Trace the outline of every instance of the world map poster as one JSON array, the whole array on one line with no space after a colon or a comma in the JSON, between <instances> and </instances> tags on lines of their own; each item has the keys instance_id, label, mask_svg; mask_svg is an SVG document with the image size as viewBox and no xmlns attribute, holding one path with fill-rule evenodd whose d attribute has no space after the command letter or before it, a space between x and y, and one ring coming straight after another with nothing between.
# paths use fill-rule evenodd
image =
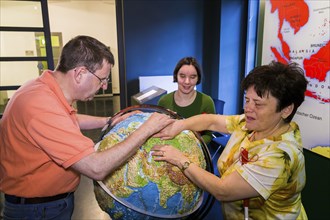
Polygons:
<instances>
[{"instance_id":1,"label":"world map poster","mask_svg":"<svg viewBox=\"0 0 330 220\"><path fill-rule=\"evenodd\" d=\"M297 62L304 70L305 76L309 82L305 96L305 100L299 108L293 120L297 122L301 130L302 140L304 147L308 149L324 156L330 158L330 81L330 18L330 1L324 0L287 0L283 1L275 0L266 0L264 6L264 16L261 59L261 64L268 64L273 60L285 63Z\"/></svg>"}]
</instances>

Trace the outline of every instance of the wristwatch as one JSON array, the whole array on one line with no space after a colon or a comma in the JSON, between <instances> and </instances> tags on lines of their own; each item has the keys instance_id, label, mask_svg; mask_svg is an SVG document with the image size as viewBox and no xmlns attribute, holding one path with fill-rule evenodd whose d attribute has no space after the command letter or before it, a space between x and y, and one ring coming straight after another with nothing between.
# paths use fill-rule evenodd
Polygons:
<instances>
[{"instance_id":1,"label":"wristwatch","mask_svg":"<svg viewBox=\"0 0 330 220\"><path fill-rule=\"evenodd\" d=\"M183 172L188 168L191 163L189 160L187 161L185 161L182 166L182 170L181 168L182 172Z\"/></svg>"}]
</instances>

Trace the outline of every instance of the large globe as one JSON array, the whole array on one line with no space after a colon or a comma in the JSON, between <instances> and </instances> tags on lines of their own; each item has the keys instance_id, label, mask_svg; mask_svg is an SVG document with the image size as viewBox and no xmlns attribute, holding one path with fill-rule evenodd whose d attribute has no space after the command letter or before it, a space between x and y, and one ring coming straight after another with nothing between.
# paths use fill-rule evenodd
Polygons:
<instances>
[{"instance_id":1,"label":"large globe","mask_svg":"<svg viewBox=\"0 0 330 220\"><path fill-rule=\"evenodd\" d=\"M205 169L207 165L205 158L205 145L197 134L187 130L182 132L173 139L169 140L161 140L158 138L149 138L125 164L115 171L102 181L94 182L94 190L97 201L102 210L108 213L112 219L122 219L126 220L133 219L185 219L194 214L200 207L203 201L203 191L197 187L188 179L183 174L177 167L165 162L160 162L154 161L150 151L153 146L157 144L169 144L177 148L185 154L192 162ZM140 107L140 112L131 116L125 120L119 123L110 130L96 146L96 151L102 151L107 149L124 140L130 134L149 118L152 112L143 112Z\"/></svg>"}]
</instances>

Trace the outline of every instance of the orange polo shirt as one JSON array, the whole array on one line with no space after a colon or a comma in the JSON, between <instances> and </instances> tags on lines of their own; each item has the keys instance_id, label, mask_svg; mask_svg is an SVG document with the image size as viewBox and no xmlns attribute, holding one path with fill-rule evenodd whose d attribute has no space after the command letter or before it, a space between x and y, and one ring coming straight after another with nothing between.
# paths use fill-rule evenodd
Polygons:
<instances>
[{"instance_id":1,"label":"orange polo shirt","mask_svg":"<svg viewBox=\"0 0 330 220\"><path fill-rule=\"evenodd\" d=\"M25 197L44 197L74 191L77 187L80 181L80 174L70 169L71 165L92 153L94 144L92 140L86 137L81 133L76 116L76 110L68 104L59 86L52 75L52 71L45 71L40 77L27 83L19 88L10 100L6 108L0 123L0 191L7 194Z\"/></svg>"}]
</instances>

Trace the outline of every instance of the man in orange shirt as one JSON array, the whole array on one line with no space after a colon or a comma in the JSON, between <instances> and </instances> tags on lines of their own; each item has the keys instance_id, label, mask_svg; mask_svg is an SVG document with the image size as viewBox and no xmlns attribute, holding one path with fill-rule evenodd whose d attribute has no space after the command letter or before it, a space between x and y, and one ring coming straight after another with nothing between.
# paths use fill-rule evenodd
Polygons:
<instances>
[{"instance_id":1,"label":"man in orange shirt","mask_svg":"<svg viewBox=\"0 0 330 220\"><path fill-rule=\"evenodd\" d=\"M93 38L86 36L77 36L68 42L63 48L58 65L54 71L47 70L41 76L22 85L10 100L4 112L0 127L0 153L1 157L0 168L0 189L5 195L4 219L70 219L73 211L73 194L79 183L81 174L96 180L101 180L131 157L140 146L152 135L171 123L173 119L163 114L155 113L138 129L129 136L126 140L103 152L94 152L94 142L82 134L80 129L93 129L103 127L107 122L107 117L98 117L79 114L72 106L74 102L78 100L83 101L92 100L99 89L107 89L109 76L114 63L114 57L104 44ZM121 116L116 121L122 120L125 116Z\"/></svg>"}]
</instances>

